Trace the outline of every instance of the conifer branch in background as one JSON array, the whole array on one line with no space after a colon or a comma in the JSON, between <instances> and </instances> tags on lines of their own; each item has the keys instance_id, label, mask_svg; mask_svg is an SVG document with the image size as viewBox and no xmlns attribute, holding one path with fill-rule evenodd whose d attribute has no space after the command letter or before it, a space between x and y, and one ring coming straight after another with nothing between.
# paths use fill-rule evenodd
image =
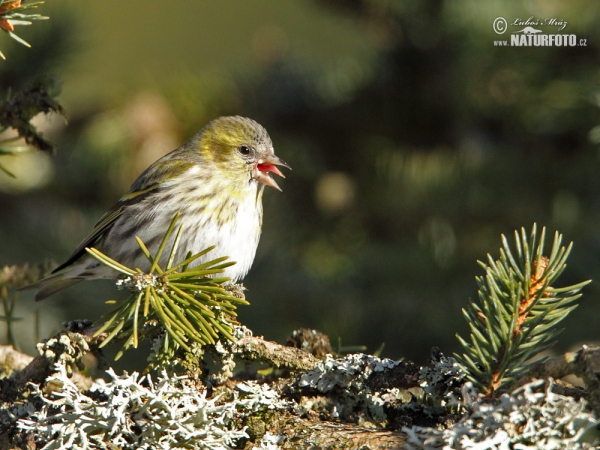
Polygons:
<instances>
[{"instance_id":1,"label":"conifer branch in background","mask_svg":"<svg viewBox=\"0 0 600 450\"><path fill-rule=\"evenodd\" d=\"M4 30L9 36L18 42L28 47L31 45L14 33L14 27L21 25L31 25L33 20L46 20L50 18L39 14L29 14L28 11L36 8L45 2L41 1L32 3L26 3L26 0L0 0L0 29ZM0 50L0 57L6 60L5 56Z\"/></svg>"},{"instance_id":2,"label":"conifer branch in background","mask_svg":"<svg viewBox=\"0 0 600 450\"><path fill-rule=\"evenodd\" d=\"M8 266L0 267L0 323L4 323L6 330L6 336L5 341L16 349L20 349L18 343L14 336L13 324L24 319L15 315L15 311L18 298L18 294L15 290L38 280L50 274L53 267L57 264L51 260L40 264L34 265L25 264L21 266ZM34 329L37 335L39 328L37 323ZM34 341L38 342L37 337Z\"/></svg>"},{"instance_id":3,"label":"conifer branch in background","mask_svg":"<svg viewBox=\"0 0 600 450\"><path fill-rule=\"evenodd\" d=\"M38 150L50 153L54 151L55 145L44 137L30 122L35 116L41 113L47 114L58 113L64 117L66 113L63 107L56 98L61 93L61 82L56 78L48 76L40 79L21 90L13 93L9 90L6 94L6 98L0 101L0 134L10 128L18 132L17 137L0 140L0 155L12 155L29 150L28 146L15 144L19 139L24 138L26 143ZM12 173L0 163L0 170L13 177Z\"/></svg>"},{"instance_id":4,"label":"conifer branch in background","mask_svg":"<svg viewBox=\"0 0 600 450\"><path fill-rule=\"evenodd\" d=\"M578 306L573 303L581 296L580 291L589 281L561 288L551 287L566 267L565 263L572 247L572 243L567 247L561 246L562 236L556 232L549 256L544 256L545 227L538 240L536 224L528 238L524 229L519 233L515 231L516 254L513 253L504 234L502 238L503 246L500 250L500 258L494 261L489 254L487 263L479 262L486 272L485 277L477 277L478 289L478 302L471 302L463 313L471 329L470 342L457 335L465 353L455 356L468 378L480 392L488 396L496 396L505 391L515 380L524 375L529 368L540 361L525 362L555 344L555 337L563 330L557 330L556 325Z\"/></svg>"},{"instance_id":5,"label":"conifer branch in background","mask_svg":"<svg viewBox=\"0 0 600 450\"><path fill-rule=\"evenodd\" d=\"M0 101L0 134L12 127L18 132L18 137L0 140L0 155L10 155L29 150L27 146L13 144L23 137L28 145L42 151L50 152L54 151L54 145L43 137L30 122L35 115L42 113L56 112L64 116L65 111L55 98L59 95L61 88L59 80L50 77L46 77L39 80L27 88L13 94L9 89L6 93L6 98ZM49 18L38 14L29 14L30 10L35 9L44 2L27 3L26 0L0 0L0 29L4 30L9 36L25 46L30 47L28 43L14 33L14 27L20 25L32 25L31 20L44 20ZM14 178L14 176L5 166L0 163L0 171ZM0 57L6 60L5 56L0 50Z\"/></svg>"},{"instance_id":6,"label":"conifer branch in background","mask_svg":"<svg viewBox=\"0 0 600 450\"><path fill-rule=\"evenodd\" d=\"M124 338L125 343L115 359L120 358L125 350L138 347L139 331L145 324L158 321L165 331L161 349L157 352L158 360L166 361L172 359L180 347L190 352L190 343L195 342L201 345L213 344L222 338L234 341L232 327L236 322L236 305L249 305L246 299L235 297L222 284L229 282L229 278L211 277L234 263L225 261L227 257L218 258L191 268L190 264L213 249L212 247L193 255L189 255L184 261L173 265L173 261L182 232L182 224L178 228L170 250L167 266L162 269L158 263L179 218L178 213L172 221L155 255L151 255L141 239L136 237L137 243L151 265L150 271L146 273L140 270L126 267L93 248L85 250L99 261L124 275L116 284L132 289L131 295L126 299L112 312L107 315L105 323L95 334L109 333L100 346L106 346L114 337Z\"/></svg>"}]
</instances>

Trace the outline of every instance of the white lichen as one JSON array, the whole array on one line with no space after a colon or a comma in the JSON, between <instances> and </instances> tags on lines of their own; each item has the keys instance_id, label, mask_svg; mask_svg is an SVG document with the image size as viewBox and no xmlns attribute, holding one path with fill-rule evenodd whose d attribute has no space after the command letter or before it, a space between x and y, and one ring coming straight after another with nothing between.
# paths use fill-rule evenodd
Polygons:
<instances>
[{"instance_id":1,"label":"white lichen","mask_svg":"<svg viewBox=\"0 0 600 450\"><path fill-rule=\"evenodd\" d=\"M332 355L326 355L325 360L320 361L311 371L301 376L299 383L299 387L310 387L318 390L323 393L327 393L337 387L343 390L360 390L364 389L363 384L371 375L374 372L379 372L396 367L400 362L364 354L352 354L336 360Z\"/></svg>"},{"instance_id":2,"label":"white lichen","mask_svg":"<svg viewBox=\"0 0 600 450\"><path fill-rule=\"evenodd\" d=\"M252 336L252 332L244 326L230 324L232 331L232 337L234 338L235 342L229 340L223 339L217 341L212 348L214 352L212 353L216 358L214 362L221 368L209 378L212 384L221 384L223 383L233 376L236 365L235 356L239 352L236 343L239 339ZM221 316L221 320L226 323L228 323L226 317Z\"/></svg>"},{"instance_id":3,"label":"white lichen","mask_svg":"<svg viewBox=\"0 0 600 450\"><path fill-rule=\"evenodd\" d=\"M43 399L43 406L35 411L31 406L15 411L15 415L20 416L17 425L20 429L32 433L45 450L72 449L108 449L110 444L127 449L228 449L237 445L240 439L248 438L244 427L236 427L234 418L241 412L248 413L260 410L288 407L269 386L252 382L242 382L227 401L219 395L208 399L205 391L200 391L184 377L169 377L165 372L154 382L149 375L142 377L136 373L117 376L112 369L107 370L111 381L97 380L89 392L82 392L68 377L64 365L57 364L57 373L48 380L63 386L60 390L46 394L36 387L31 394ZM273 445L272 440L266 440L263 445Z\"/></svg>"},{"instance_id":4,"label":"white lichen","mask_svg":"<svg viewBox=\"0 0 600 450\"><path fill-rule=\"evenodd\" d=\"M128 289L135 292L143 292L148 287L152 287L156 288L157 292L161 293L164 288L165 278L152 274L148 274L140 272L133 275L120 277L116 282L117 289Z\"/></svg>"},{"instance_id":5,"label":"white lichen","mask_svg":"<svg viewBox=\"0 0 600 450\"><path fill-rule=\"evenodd\" d=\"M460 395L460 390L465 382L465 373L462 371L455 358L451 357L447 357L440 353L432 359L431 365L421 367L419 375L420 385L423 390L425 401L431 405L443 407L453 406L456 412L461 412L464 406L462 401L464 397Z\"/></svg>"},{"instance_id":6,"label":"white lichen","mask_svg":"<svg viewBox=\"0 0 600 450\"><path fill-rule=\"evenodd\" d=\"M260 440L258 440L254 446L254 449L259 450L277 450L281 448L280 446L283 442L283 438L279 436L267 432Z\"/></svg>"},{"instance_id":7,"label":"white lichen","mask_svg":"<svg viewBox=\"0 0 600 450\"><path fill-rule=\"evenodd\" d=\"M72 333L64 332L58 336L48 339L37 344L37 349L40 355L47 359L49 363L53 364L57 363L66 367L70 377L73 373L71 367L76 366L82 369L81 359L90 349L85 337L77 333Z\"/></svg>"},{"instance_id":8,"label":"white lichen","mask_svg":"<svg viewBox=\"0 0 600 450\"><path fill-rule=\"evenodd\" d=\"M302 396L299 402L283 398L279 392L268 384L251 381L239 382L234 389L227 387L216 388L213 398L208 398L207 390L184 376L169 376L165 371L156 380L136 373L119 375L108 369L109 381L96 380L90 390L83 391L73 383L63 362L56 363L57 373L46 381L59 388L52 392L33 386L28 401L7 411L19 429L34 436L37 445L47 450L70 449L202 449L217 450L243 446L250 435L242 425L250 414L285 411L300 415L308 409L328 407L332 417L344 419L349 411L362 411L367 421L383 423L390 408L400 410L414 406L423 407L411 390L376 384L380 372L393 370L400 362L358 354L336 359L329 356L312 370L301 376L298 385L309 390L310 396ZM584 450L600 447L600 422L590 411L585 400L577 400L553 391L553 381L535 381L492 401L476 393L471 383L464 383L464 375L458 371L453 358L438 358L437 362L421 371L421 385L428 395L443 399L447 409L452 407L453 396L459 396L461 418L450 428L403 427L407 437L406 447L413 449L511 450L516 449L567 449ZM255 449L275 450L285 443L284 437L267 432L253 444ZM232 344L225 343L216 351L226 357ZM50 347L69 346L66 339L56 339ZM242 329L234 329L238 339L247 333ZM321 393L314 397L312 389ZM50 348L43 348L44 355Z\"/></svg>"},{"instance_id":9,"label":"white lichen","mask_svg":"<svg viewBox=\"0 0 600 450\"><path fill-rule=\"evenodd\" d=\"M378 423L383 423L388 419L384 408L391 403L402 403L410 401L410 396L406 396L406 390L395 388L384 388L374 389L366 383L372 375L393 369L402 363L400 362L364 354L353 354L337 359L328 354L325 359L317 363L314 369L301 376L298 386L302 388L311 388L329 396L332 402L329 408L332 417L337 418L344 416L358 408L367 413L366 417L360 417L361 422L365 419Z\"/></svg>"},{"instance_id":10,"label":"white lichen","mask_svg":"<svg viewBox=\"0 0 600 450\"><path fill-rule=\"evenodd\" d=\"M238 404L248 411L280 410L286 408L291 408L295 405L292 402L281 399L279 393L273 389L267 384L264 383L260 384L254 381L245 381L236 385L237 390L243 394L238 400Z\"/></svg>"},{"instance_id":11,"label":"white lichen","mask_svg":"<svg viewBox=\"0 0 600 450\"><path fill-rule=\"evenodd\" d=\"M487 401L469 388L469 382L465 386L463 403L470 406L470 411L453 427L443 430L419 427L403 428L408 437L407 449L455 449L474 450L545 449L549 450L568 449L578 450L598 448L600 443L599 422L589 410L584 399L578 400L553 392L553 379L532 382L518 389L510 395L505 394L496 402Z\"/></svg>"}]
</instances>

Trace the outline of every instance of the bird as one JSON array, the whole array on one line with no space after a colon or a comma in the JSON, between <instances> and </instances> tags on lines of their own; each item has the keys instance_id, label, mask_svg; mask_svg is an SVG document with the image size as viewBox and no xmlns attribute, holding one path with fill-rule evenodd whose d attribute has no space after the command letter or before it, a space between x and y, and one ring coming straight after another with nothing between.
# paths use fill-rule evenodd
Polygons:
<instances>
[{"instance_id":1,"label":"bird","mask_svg":"<svg viewBox=\"0 0 600 450\"><path fill-rule=\"evenodd\" d=\"M135 241L135 235L144 242L151 254L155 254L174 216L179 213L179 222L183 227L174 262L183 261L188 252L197 253L213 246L220 256L228 256L235 264L226 268L219 276L228 277L235 283L246 275L254 260L261 232L263 212L262 197L265 185L281 191L270 173L286 178L277 166L292 168L275 154L271 139L263 126L251 119L239 116L223 116L210 122L183 145L154 162L134 181L128 191L100 219L67 260L46 277L23 288L36 290L35 299L42 300L61 290L85 280L96 279L116 279L119 274L87 253L86 248L93 247L127 267L148 271L151 265ZM207 254L192 262L190 268L215 258ZM164 251L159 261L160 267L165 267L170 251ZM171 235L166 248L170 248L175 238Z\"/></svg>"}]
</instances>

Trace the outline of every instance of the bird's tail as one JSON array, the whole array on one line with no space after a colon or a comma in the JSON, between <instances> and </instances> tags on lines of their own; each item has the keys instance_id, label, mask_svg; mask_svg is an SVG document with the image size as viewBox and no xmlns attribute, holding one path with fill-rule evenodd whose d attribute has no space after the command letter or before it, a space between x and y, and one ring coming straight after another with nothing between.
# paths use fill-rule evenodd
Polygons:
<instances>
[{"instance_id":1,"label":"bird's tail","mask_svg":"<svg viewBox=\"0 0 600 450\"><path fill-rule=\"evenodd\" d=\"M65 272L57 272L59 273L52 274L38 281L23 287L19 289L19 291L28 290L37 290L35 296L35 300L38 301L42 300L52 295L61 290L83 281L82 278L77 278L67 277Z\"/></svg>"}]
</instances>

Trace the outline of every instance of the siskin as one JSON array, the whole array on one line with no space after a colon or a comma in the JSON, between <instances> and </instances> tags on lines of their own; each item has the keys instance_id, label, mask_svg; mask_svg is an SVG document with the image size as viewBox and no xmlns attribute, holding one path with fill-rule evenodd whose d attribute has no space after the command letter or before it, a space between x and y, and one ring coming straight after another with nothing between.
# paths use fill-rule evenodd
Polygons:
<instances>
[{"instance_id":1,"label":"siskin","mask_svg":"<svg viewBox=\"0 0 600 450\"><path fill-rule=\"evenodd\" d=\"M94 247L124 265L146 271L150 269L148 260L141 252L133 237L138 236L146 245L154 254L174 216L179 211L183 231L174 261L183 261L188 251L196 253L215 245L219 255L226 255L237 264L226 268L222 275L236 281L244 277L252 265L260 237L262 221L262 196L265 185L281 190L268 172L284 177L276 165L291 168L275 155L270 137L262 126L253 120L237 116L219 118L211 122L182 146L156 161L135 180L126 194L100 219L91 232L80 244L67 261L58 267L47 277L24 288L37 290L35 300L41 300L83 280L115 278L118 274L86 253L85 247ZM204 255L189 266L194 266L215 258ZM164 252L159 264L165 267L168 252ZM167 245L172 245L172 235Z\"/></svg>"}]
</instances>

